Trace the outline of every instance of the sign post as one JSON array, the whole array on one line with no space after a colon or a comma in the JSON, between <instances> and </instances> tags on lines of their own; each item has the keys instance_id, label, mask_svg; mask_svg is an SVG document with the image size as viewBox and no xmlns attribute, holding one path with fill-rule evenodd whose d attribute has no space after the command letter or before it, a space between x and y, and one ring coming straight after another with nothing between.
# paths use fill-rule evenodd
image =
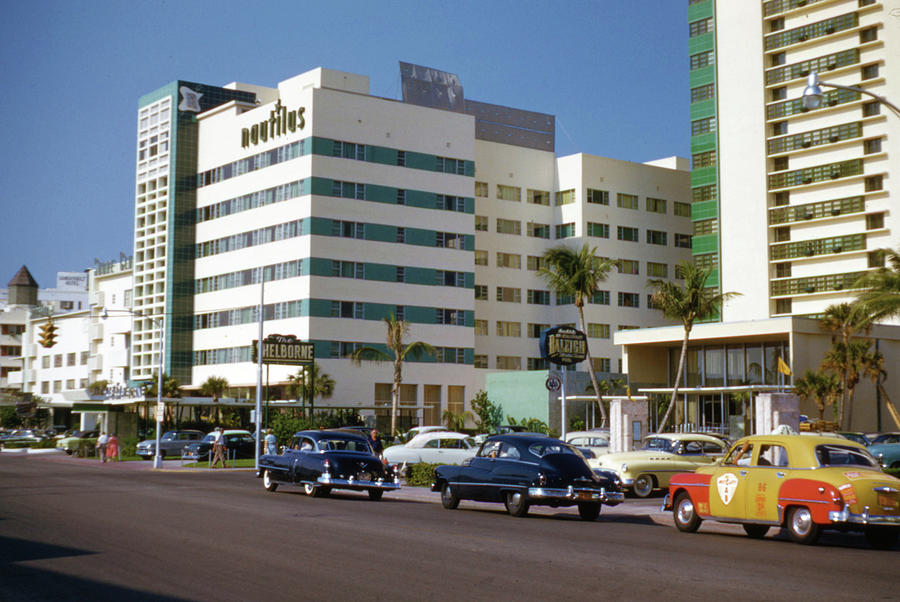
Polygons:
<instances>
[{"instance_id":1,"label":"sign post","mask_svg":"<svg viewBox=\"0 0 900 602\"><path fill-rule=\"evenodd\" d=\"M584 360L587 354L587 338L584 333L568 326L558 326L542 331L539 341L541 356L557 366L566 366L576 364ZM566 420L566 392L567 388L566 381L567 372L566 368L562 368L561 407L561 438L565 437L567 425ZM551 384L548 379L547 388L551 390Z\"/></svg>"}]
</instances>

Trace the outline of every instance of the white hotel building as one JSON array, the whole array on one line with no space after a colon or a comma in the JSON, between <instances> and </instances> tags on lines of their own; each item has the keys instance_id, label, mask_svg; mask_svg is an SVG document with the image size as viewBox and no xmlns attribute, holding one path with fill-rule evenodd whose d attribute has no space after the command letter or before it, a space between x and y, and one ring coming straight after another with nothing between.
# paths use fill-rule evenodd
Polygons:
<instances>
[{"instance_id":1,"label":"white hotel building","mask_svg":"<svg viewBox=\"0 0 900 602\"><path fill-rule=\"evenodd\" d=\"M346 355L359 345L384 346L383 318L392 313L410 322L408 341L422 340L438 348L437 359L405 363L401 401L415 422L437 423L443 410L464 411L491 371L547 370L537 351L539 330L578 319L572 302L554 296L536 273L541 254L552 245L591 243L600 255L621 259L604 292L585 308L596 370L609 374L622 371L611 333L619 329L661 324L661 314L648 308L647 278L675 278L675 264L690 258L689 172L683 158L640 164L580 154L559 158L554 153L554 116L466 100L456 75L401 63L404 101L370 96L368 77L318 68L268 88L236 83L221 88L179 80L143 97L139 102L133 296L135 316L132 338L131 379L147 380L156 372L161 344L155 317L165 315L163 352L166 371L194 389L212 375L226 377L242 398L252 396L257 378L250 347L258 335L257 308L264 294L264 334L290 334L315 343L316 362L337 381L334 394L325 405L373 409L389 402L392 371L388 364L352 365ZM267 376L271 385L284 384L296 368L272 365Z\"/></svg>"}]
</instances>

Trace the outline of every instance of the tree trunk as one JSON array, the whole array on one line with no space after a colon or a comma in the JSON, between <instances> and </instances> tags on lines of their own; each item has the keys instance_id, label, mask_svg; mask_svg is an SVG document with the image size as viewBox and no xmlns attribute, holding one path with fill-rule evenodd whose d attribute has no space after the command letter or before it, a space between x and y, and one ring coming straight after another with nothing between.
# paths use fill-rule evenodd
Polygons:
<instances>
[{"instance_id":1,"label":"tree trunk","mask_svg":"<svg viewBox=\"0 0 900 602\"><path fill-rule=\"evenodd\" d=\"M670 403L665 415L657 428L657 432L664 432L666 426L668 422L677 401L677 394L684 366L690 331L690 329L686 327L680 355L679 363Z\"/></svg>"},{"instance_id":2,"label":"tree trunk","mask_svg":"<svg viewBox=\"0 0 900 602\"><path fill-rule=\"evenodd\" d=\"M394 361L394 378L392 392L391 430L391 434L395 437L397 434L397 425L399 410L399 400L400 386L402 382L402 359L398 350Z\"/></svg>"},{"instance_id":3,"label":"tree trunk","mask_svg":"<svg viewBox=\"0 0 900 602\"><path fill-rule=\"evenodd\" d=\"M876 383L877 388L880 390L885 402L886 407L888 410L898 429L900 429L900 414L894 406L882 384L880 383Z\"/></svg>"},{"instance_id":4,"label":"tree trunk","mask_svg":"<svg viewBox=\"0 0 900 602\"><path fill-rule=\"evenodd\" d=\"M602 395L596 375L593 368L592 361L589 349L589 345L586 344L586 360L588 364L589 375L596 394L596 400L601 412L601 427L608 427L608 422L607 412L601 400ZM578 308L581 324L582 332L587 333L583 309L583 306L579 305ZM566 430L566 425L562 425L564 430Z\"/></svg>"}]
</instances>

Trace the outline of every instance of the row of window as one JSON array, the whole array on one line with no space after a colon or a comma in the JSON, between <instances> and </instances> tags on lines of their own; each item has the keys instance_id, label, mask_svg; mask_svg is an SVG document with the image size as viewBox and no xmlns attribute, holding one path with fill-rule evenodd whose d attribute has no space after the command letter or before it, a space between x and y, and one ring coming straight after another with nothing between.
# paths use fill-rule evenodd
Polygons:
<instances>
[{"instance_id":1,"label":"row of window","mask_svg":"<svg viewBox=\"0 0 900 602\"><path fill-rule=\"evenodd\" d=\"M769 189L785 188L863 174L863 159L854 159L835 163L822 165L803 169L768 175L768 182Z\"/></svg>"},{"instance_id":2,"label":"row of window","mask_svg":"<svg viewBox=\"0 0 900 602\"><path fill-rule=\"evenodd\" d=\"M769 210L769 223L774 225L820 218L830 216L845 215L865 211L865 196L853 196L844 198L793 206L776 207Z\"/></svg>"},{"instance_id":3,"label":"row of window","mask_svg":"<svg viewBox=\"0 0 900 602\"><path fill-rule=\"evenodd\" d=\"M250 362L253 354L253 346L200 350L193 351L193 366L216 365ZM422 361L429 362L464 364L472 363L473 350L469 348L443 347L435 347L435 356L408 357L405 361L412 362ZM388 351L383 344L375 344L355 342L333 341L321 341L316 343L317 347L324 347L323 352L327 349L327 357L338 359L347 357L356 350L364 346L384 349ZM323 357L317 348L316 357Z\"/></svg>"},{"instance_id":4,"label":"row of window","mask_svg":"<svg viewBox=\"0 0 900 602\"><path fill-rule=\"evenodd\" d=\"M856 13L849 13L789 30L783 31L766 36L764 40L764 47L766 51L772 50L849 29L857 28L858 24L858 17Z\"/></svg>"},{"instance_id":5,"label":"row of window","mask_svg":"<svg viewBox=\"0 0 900 602\"><path fill-rule=\"evenodd\" d=\"M499 370L504 370L517 371L522 370L522 366L521 357L517 356L496 355L495 358L495 368ZM543 371L552 367L547 359L538 357L526 357L526 370L533 371ZM611 360L607 357L591 357L594 372L608 373L611 372ZM487 355L477 353L474 357L474 368L489 369L489 359ZM575 365L566 367L567 370L572 371L575 369ZM621 372L621 359L619 359L619 366L618 371Z\"/></svg>"},{"instance_id":6,"label":"row of window","mask_svg":"<svg viewBox=\"0 0 900 602\"><path fill-rule=\"evenodd\" d=\"M821 239L792 242L770 246L770 260L778 260L796 258L861 250L866 248L866 233L832 237Z\"/></svg>"},{"instance_id":7,"label":"row of window","mask_svg":"<svg viewBox=\"0 0 900 602\"><path fill-rule=\"evenodd\" d=\"M501 337L522 337L524 332L526 338L539 338L543 331L550 328L550 324L532 323L526 323L524 330L521 322L497 320L495 327L495 335ZM588 323L586 335L590 338L611 339L611 328L609 324L601 323ZM489 336L489 320L475 319L474 335L483 336ZM636 328L632 326L619 325L618 330L626 330Z\"/></svg>"},{"instance_id":8,"label":"row of window","mask_svg":"<svg viewBox=\"0 0 900 602\"><path fill-rule=\"evenodd\" d=\"M868 272L861 271L851 273L799 278L788 280L773 280L770 284L772 297L777 296L805 294L826 291L835 291L848 290L854 287L855 283Z\"/></svg>"},{"instance_id":9,"label":"row of window","mask_svg":"<svg viewBox=\"0 0 900 602\"><path fill-rule=\"evenodd\" d=\"M861 122L854 122L805 132L791 136L771 140L767 141L767 149L769 154L783 153L802 148L808 148L855 138L862 137L863 127Z\"/></svg>"},{"instance_id":10,"label":"row of window","mask_svg":"<svg viewBox=\"0 0 900 602\"><path fill-rule=\"evenodd\" d=\"M588 204L610 205L610 191L588 188L585 192L585 198ZM521 202L521 187L497 184L497 199ZM639 195L624 193L616 193L617 207L635 210L639 209ZM526 199L528 203L549 206L551 193L547 191L527 189ZM668 201L664 199L645 197L645 209L650 212L667 214ZM576 189L568 189L553 193L556 206L566 205L576 202ZM481 198L488 198L488 183L475 181L475 196ZM684 203L674 202L674 215L689 215L689 209L684 213Z\"/></svg>"},{"instance_id":11,"label":"row of window","mask_svg":"<svg viewBox=\"0 0 900 602\"><path fill-rule=\"evenodd\" d=\"M65 354L53 354L52 359L53 367L57 368L65 366L69 367L79 365L75 362L77 361L82 365L87 365L90 352L84 351L79 353L73 352ZM41 359L41 365L42 369L49 369L51 366L51 355L44 355ZM21 355L21 351L20 353L16 355Z\"/></svg>"},{"instance_id":12,"label":"row of window","mask_svg":"<svg viewBox=\"0 0 900 602\"><path fill-rule=\"evenodd\" d=\"M45 395L52 393L59 393L65 390L69 390L84 389L88 387L88 378L82 378L77 381L77 387L76 384L76 379L67 379L64 384L62 380L48 381L42 381L39 385L41 393ZM52 385L52 392L51 389L51 383Z\"/></svg>"},{"instance_id":13,"label":"row of window","mask_svg":"<svg viewBox=\"0 0 900 602\"><path fill-rule=\"evenodd\" d=\"M513 287L496 286L496 302L517 303L522 303L522 289ZM550 305L550 295L549 291L527 289L527 303L545 305ZM617 292L617 298L619 307L639 307L639 293ZM592 304L605 305L610 305L610 291L598 291L588 302ZM475 284L475 300L488 300L488 286ZM556 305L569 305L574 303L574 298L566 295L556 294Z\"/></svg>"},{"instance_id":14,"label":"row of window","mask_svg":"<svg viewBox=\"0 0 900 602\"><path fill-rule=\"evenodd\" d=\"M858 63L860 56L859 48L853 48L774 69L768 70L765 75L765 81L767 86L807 76L812 72L822 73L846 66ZM769 58L776 64L781 58L782 54L780 53Z\"/></svg>"},{"instance_id":15,"label":"row of window","mask_svg":"<svg viewBox=\"0 0 900 602\"><path fill-rule=\"evenodd\" d=\"M763 13L766 18L777 14L822 1L823 0L769 0L763 3ZM860 4L862 7L862 2Z\"/></svg>"}]
</instances>

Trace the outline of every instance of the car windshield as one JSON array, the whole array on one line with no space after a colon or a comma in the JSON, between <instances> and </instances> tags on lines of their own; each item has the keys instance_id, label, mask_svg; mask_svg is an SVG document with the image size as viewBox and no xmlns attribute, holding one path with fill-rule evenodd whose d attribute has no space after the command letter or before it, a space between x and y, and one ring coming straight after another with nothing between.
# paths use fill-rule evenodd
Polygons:
<instances>
[{"instance_id":1,"label":"car windshield","mask_svg":"<svg viewBox=\"0 0 900 602\"><path fill-rule=\"evenodd\" d=\"M210 433L205 436L202 440L204 442L210 442L214 441L215 437L215 433Z\"/></svg>"},{"instance_id":2,"label":"car windshield","mask_svg":"<svg viewBox=\"0 0 900 602\"><path fill-rule=\"evenodd\" d=\"M177 432L171 431L166 433L161 437L161 441L171 441L176 439Z\"/></svg>"},{"instance_id":3,"label":"car windshield","mask_svg":"<svg viewBox=\"0 0 900 602\"><path fill-rule=\"evenodd\" d=\"M320 451L342 451L355 452L370 453L370 449L367 442L355 439L334 437L330 438L321 438L316 442Z\"/></svg>"},{"instance_id":4,"label":"car windshield","mask_svg":"<svg viewBox=\"0 0 900 602\"><path fill-rule=\"evenodd\" d=\"M835 466L854 465L875 468L879 467L878 462L866 451L861 449L848 446L834 445L820 445L816 447L816 456L820 466Z\"/></svg>"},{"instance_id":5,"label":"car windshield","mask_svg":"<svg viewBox=\"0 0 900 602\"><path fill-rule=\"evenodd\" d=\"M542 457L549 454L565 454L582 455L576 449L567 445L560 443L548 442L546 443L543 442L539 443L535 443L529 446L529 451L537 456Z\"/></svg>"},{"instance_id":6,"label":"car windshield","mask_svg":"<svg viewBox=\"0 0 900 602\"><path fill-rule=\"evenodd\" d=\"M678 445L678 441L659 437L652 437L645 439L643 450L672 452L674 453Z\"/></svg>"}]
</instances>

